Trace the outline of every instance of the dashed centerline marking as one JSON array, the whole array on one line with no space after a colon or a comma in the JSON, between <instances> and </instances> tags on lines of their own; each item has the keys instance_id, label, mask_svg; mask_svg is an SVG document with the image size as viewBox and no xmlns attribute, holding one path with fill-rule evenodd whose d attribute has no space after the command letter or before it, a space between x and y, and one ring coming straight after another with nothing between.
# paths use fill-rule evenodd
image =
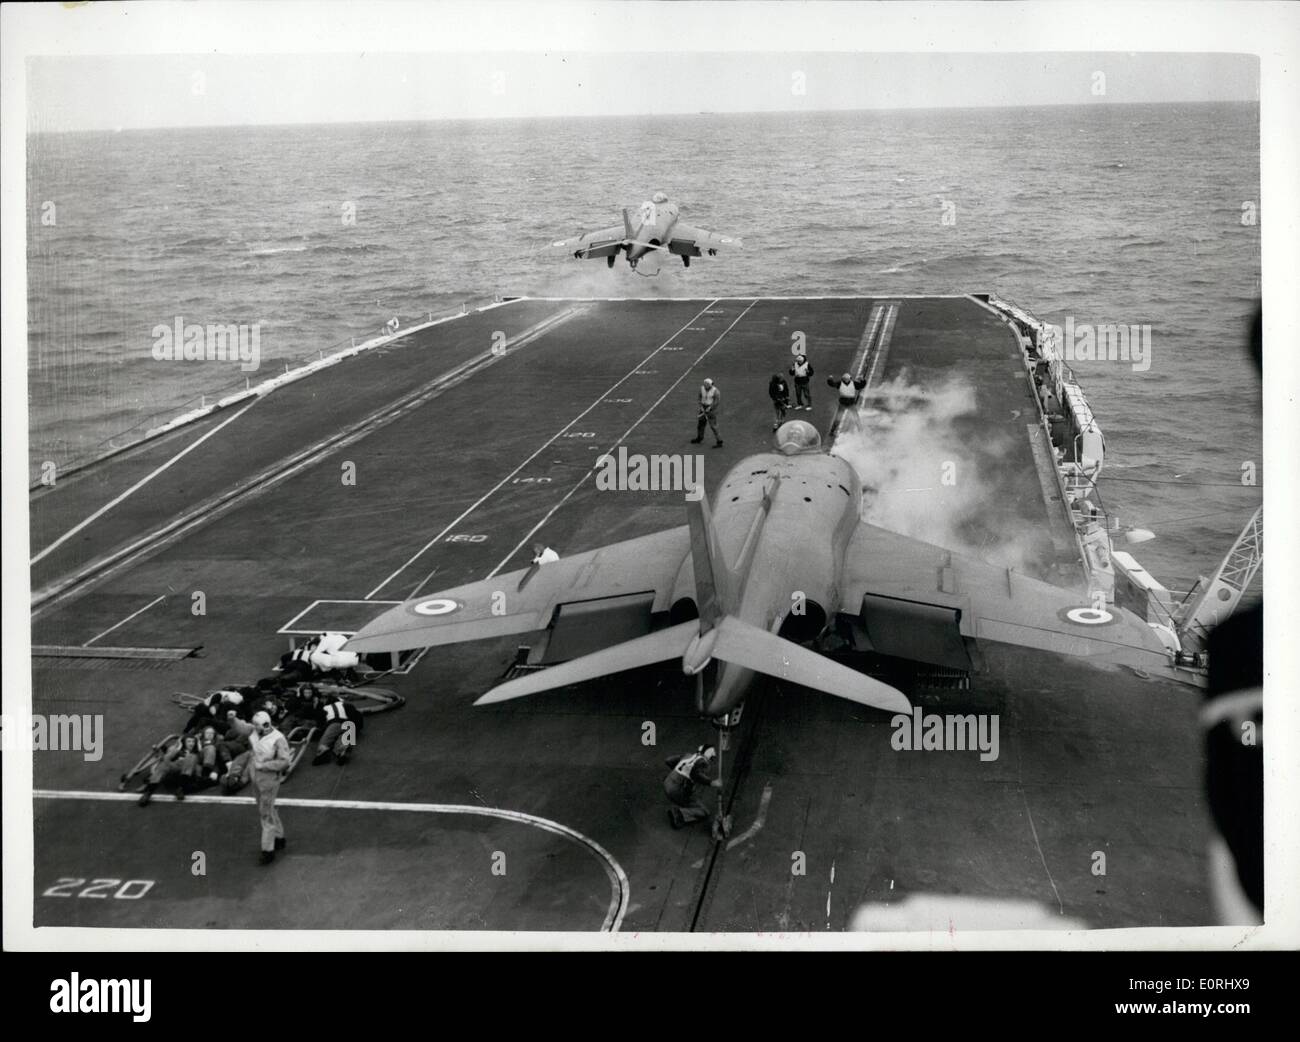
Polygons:
<instances>
[{"instance_id":1,"label":"dashed centerline marking","mask_svg":"<svg viewBox=\"0 0 1300 1042\"><path fill-rule=\"evenodd\" d=\"M512 471L445 527L397 569L365 596L366 601L372 599L390 583L512 479L575 425L603 403L604 399L637 373L640 367L654 357L703 315L717 300L712 300L647 356L638 362L634 368L599 395L589 406L540 446Z\"/></svg>"},{"instance_id":2,"label":"dashed centerline marking","mask_svg":"<svg viewBox=\"0 0 1300 1042\"><path fill-rule=\"evenodd\" d=\"M605 450L605 454L612 453L663 401L699 364L725 337L756 304L758 300L753 300L699 356L619 438ZM487 579L495 576L509 561L537 532L578 490L592 475L595 471L594 465L579 480L543 517L524 537L488 574Z\"/></svg>"}]
</instances>

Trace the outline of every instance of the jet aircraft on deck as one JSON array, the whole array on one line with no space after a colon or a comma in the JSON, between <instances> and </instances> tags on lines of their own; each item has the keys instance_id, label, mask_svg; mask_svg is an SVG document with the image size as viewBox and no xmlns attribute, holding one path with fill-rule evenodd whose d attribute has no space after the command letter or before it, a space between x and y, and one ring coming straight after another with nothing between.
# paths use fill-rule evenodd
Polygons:
<instances>
[{"instance_id":1,"label":"jet aircraft on deck","mask_svg":"<svg viewBox=\"0 0 1300 1042\"><path fill-rule=\"evenodd\" d=\"M793 419L775 434L776 451L750 456L728 471L710 506L706 497L687 497L685 525L406 601L372 620L346 646L357 652L392 652L516 634L538 634L556 663L497 684L475 704L496 703L675 659L696 679L696 708L715 720L739 706L759 673L885 711L909 713L911 704L901 691L813 650L831 632L855 649L971 674L981 672L983 652L996 644L1025 653L1027 669L1043 669L1042 652L1068 656L1111 670L1121 668L1178 680L1163 642L1146 622L1127 610L861 521L861 483L849 462L823 451L819 434L810 423Z\"/></svg>"}]
</instances>

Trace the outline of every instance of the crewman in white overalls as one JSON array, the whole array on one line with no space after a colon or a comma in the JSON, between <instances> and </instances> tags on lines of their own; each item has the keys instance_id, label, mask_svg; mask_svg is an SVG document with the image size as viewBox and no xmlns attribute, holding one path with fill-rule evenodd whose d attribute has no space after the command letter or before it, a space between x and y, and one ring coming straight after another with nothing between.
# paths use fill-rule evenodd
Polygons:
<instances>
[{"instance_id":1,"label":"crewman in white overalls","mask_svg":"<svg viewBox=\"0 0 1300 1042\"><path fill-rule=\"evenodd\" d=\"M691 441L698 444L702 442L706 425L711 428L716 440L716 447L722 446L723 442L718 431L717 423L721 397L720 392L712 380L706 378L701 386L698 399L699 411L697 419L697 436Z\"/></svg>"},{"instance_id":2,"label":"crewman in white overalls","mask_svg":"<svg viewBox=\"0 0 1300 1042\"><path fill-rule=\"evenodd\" d=\"M260 865L266 865L274 862L276 850L284 849L286 845L284 829L274 803L281 784L292 762L289 746L286 737L273 726L270 715L264 711L258 711L252 719L256 732L249 736L250 752L250 776L254 790L261 824L261 846Z\"/></svg>"}]
</instances>

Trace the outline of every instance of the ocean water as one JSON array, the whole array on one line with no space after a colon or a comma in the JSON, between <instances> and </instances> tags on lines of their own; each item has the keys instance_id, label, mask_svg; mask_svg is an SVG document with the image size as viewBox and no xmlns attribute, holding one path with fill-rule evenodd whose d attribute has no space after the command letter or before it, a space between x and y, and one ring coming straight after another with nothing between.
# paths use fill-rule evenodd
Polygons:
<instances>
[{"instance_id":1,"label":"ocean water","mask_svg":"<svg viewBox=\"0 0 1300 1042\"><path fill-rule=\"evenodd\" d=\"M1144 373L1121 361L1080 361L1073 365L1108 440L1101 492L1109 511L1158 535L1135 552L1156 576L1178 589L1214 567L1262 496L1260 384L1243 346L1261 280L1259 226L1242 222L1243 205L1259 202L1259 108L1252 103L478 121L35 134L28 137L29 463L68 462L245 379L231 363L165 363L152 358L153 327L177 321L260 325L261 378L357 337L372 336L393 315L407 323L502 295L785 295L995 292L1048 321L1151 326L1152 360ZM745 249L650 278L544 249L550 241L619 222L618 211L657 190L680 201L686 222L745 238ZM1259 485L1242 487L1242 464L1255 463Z\"/></svg>"}]
</instances>

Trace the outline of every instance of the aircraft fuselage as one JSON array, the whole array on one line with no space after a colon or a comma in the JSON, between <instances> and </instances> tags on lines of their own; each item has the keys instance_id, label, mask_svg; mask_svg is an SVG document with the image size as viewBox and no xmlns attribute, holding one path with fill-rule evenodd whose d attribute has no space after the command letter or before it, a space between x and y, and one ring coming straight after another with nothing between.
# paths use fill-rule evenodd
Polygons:
<instances>
[{"instance_id":1,"label":"aircraft fuselage","mask_svg":"<svg viewBox=\"0 0 1300 1042\"><path fill-rule=\"evenodd\" d=\"M738 586L731 594L738 602L731 612L742 620L800 643L816 638L840 608L839 580L846 548L859 522L861 487L853 468L839 457L816 452L789 456L767 453L746 458L730 470L714 497L713 520L724 553L729 561L737 561L754 523L763 510L764 491L777 478L767 516L757 534L749 568L735 578ZM719 662L715 681L699 709L707 716L720 716L740 704L755 675L750 670Z\"/></svg>"},{"instance_id":2,"label":"aircraft fuselage","mask_svg":"<svg viewBox=\"0 0 1300 1042\"><path fill-rule=\"evenodd\" d=\"M632 242L626 248L628 262L634 269L641 257L650 252L656 247L669 243L679 215L678 205L670 201L657 203L647 200L638 210L639 222L633 224Z\"/></svg>"}]
</instances>

